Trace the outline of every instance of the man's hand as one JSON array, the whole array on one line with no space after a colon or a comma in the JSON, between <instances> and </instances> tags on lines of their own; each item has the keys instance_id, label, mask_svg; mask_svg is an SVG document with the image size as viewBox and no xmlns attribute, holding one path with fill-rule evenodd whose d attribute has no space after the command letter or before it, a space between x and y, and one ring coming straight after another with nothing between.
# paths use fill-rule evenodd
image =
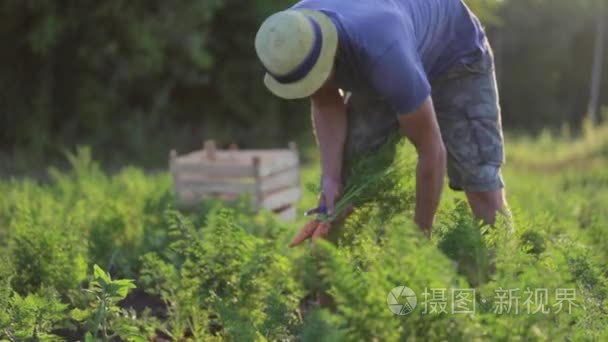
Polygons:
<instances>
[{"instance_id":1,"label":"man's hand","mask_svg":"<svg viewBox=\"0 0 608 342\"><path fill-rule=\"evenodd\" d=\"M438 206L446 170L446 153L437 121L431 98L430 97L413 113L400 115L399 120L401 131L412 143L416 148L418 155L418 162L416 174L416 206L415 221L422 230L428 235L432 227L434 216Z\"/></svg>"}]
</instances>

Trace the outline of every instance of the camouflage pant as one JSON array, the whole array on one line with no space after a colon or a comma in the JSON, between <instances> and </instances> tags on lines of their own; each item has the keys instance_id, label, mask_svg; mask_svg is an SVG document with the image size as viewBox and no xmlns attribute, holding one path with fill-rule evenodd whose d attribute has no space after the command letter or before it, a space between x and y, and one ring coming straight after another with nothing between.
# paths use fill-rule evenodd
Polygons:
<instances>
[{"instance_id":1,"label":"camouflage pant","mask_svg":"<svg viewBox=\"0 0 608 342\"><path fill-rule=\"evenodd\" d=\"M442 75L431 81L433 102L441 132L448 156L448 168L449 186L455 190L472 192L497 190L504 186L500 169L504 161L503 138L492 52L488 46L489 52L472 63L456 65ZM362 153L371 152L382 144L391 133L398 131L399 127L396 114L388 103L380 98L361 94L347 93L345 97L348 113L348 130L345 148L345 162ZM349 169L345 166L345 179Z\"/></svg>"}]
</instances>

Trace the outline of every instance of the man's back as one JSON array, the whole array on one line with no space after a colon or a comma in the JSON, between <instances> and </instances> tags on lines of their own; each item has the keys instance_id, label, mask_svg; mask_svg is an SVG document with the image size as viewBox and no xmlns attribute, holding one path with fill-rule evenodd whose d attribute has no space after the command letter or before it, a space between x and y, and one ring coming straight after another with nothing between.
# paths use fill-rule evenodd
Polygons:
<instances>
[{"instance_id":1,"label":"man's back","mask_svg":"<svg viewBox=\"0 0 608 342\"><path fill-rule=\"evenodd\" d=\"M399 102L394 104L399 111L410 110L427 96L430 90L428 81L458 62L465 62L478 56L484 49L484 34L478 21L460 0L362 0L349 2L341 0L303 0L292 8L306 8L320 10L329 16L337 27L339 36L339 47L336 59L336 81L341 88L352 91L373 91L390 98L393 92L409 91L411 99L405 98L401 92ZM398 74L400 79L396 81L386 75Z\"/></svg>"},{"instance_id":2,"label":"man's back","mask_svg":"<svg viewBox=\"0 0 608 342\"><path fill-rule=\"evenodd\" d=\"M308 8L321 10L340 23L341 35L346 34L351 42L362 47L373 47L382 48L381 44L392 44L391 40L414 38L416 46L428 75L433 75L444 70L460 59L472 53L477 49L483 49L484 34L478 21L461 0L361 0L357 1L329 0L304 0L295 5L294 8Z\"/></svg>"}]
</instances>

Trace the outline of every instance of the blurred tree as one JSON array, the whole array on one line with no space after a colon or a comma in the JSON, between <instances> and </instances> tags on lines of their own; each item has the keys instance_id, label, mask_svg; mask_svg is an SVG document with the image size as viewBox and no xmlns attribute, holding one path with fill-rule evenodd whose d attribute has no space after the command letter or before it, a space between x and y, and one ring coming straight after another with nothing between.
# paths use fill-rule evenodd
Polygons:
<instances>
[{"instance_id":1,"label":"blurred tree","mask_svg":"<svg viewBox=\"0 0 608 342\"><path fill-rule=\"evenodd\" d=\"M606 18L605 5L603 0L600 0L597 12L597 26L595 36L594 50L591 76L589 101L587 113L592 124L596 123L599 103L599 96L602 72L602 63L604 59L605 51L605 47L606 27L605 29Z\"/></svg>"},{"instance_id":2,"label":"blurred tree","mask_svg":"<svg viewBox=\"0 0 608 342\"><path fill-rule=\"evenodd\" d=\"M576 125L580 123L585 113L595 33L594 0L581 0L577 1L563 0L505 0L500 12L501 24L497 29L492 30L494 38L499 37L500 45L498 57L500 61L499 85L501 93L501 100L506 126L527 129L539 129L543 127L557 127L564 122Z\"/></svg>"},{"instance_id":3,"label":"blurred tree","mask_svg":"<svg viewBox=\"0 0 608 342\"><path fill-rule=\"evenodd\" d=\"M197 148L203 138L216 138L220 143L235 142L243 146L267 146L281 144L310 129L305 102L281 101L270 95L261 82L263 71L255 56L253 41L258 26L266 16L295 2L272 0L185 0L177 2L154 0L80 0L5 0L0 3L0 37L3 43L0 49L0 152L8 150L38 152L37 157L57 155L61 147L84 143L92 146L98 157L102 151L107 161L119 154L122 161L127 158L147 165L165 163L167 149L174 146L180 150ZM464 0L487 26L497 54L499 79L505 124L512 127L537 128L548 125L560 126L563 121L577 123L585 111L595 33L595 15L591 5L595 0ZM606 86L599 97L599 103L606 103Z\"/></svg>"},{"instance_id":4,"label":"blurred tree","mask_svg":"<svg viewBox=\"0 0 608 342\"><path fill-rule=\"evenodd\" d=\"M158 152L152 159L164 158L170 142L186 149L194 147L205 137L212 137L227 142L238 136L237 144L252 143L266 145L292 137L292 130L306 125L309 119L279 116L291 103L282 103L268 95L260 84L263 73L256 60L252 43L256 29L263 17L285 5L277 1L261 0L246 2L223 0L189 0L177 2L154 0L67 1L43 0L30 1L4 0L0 6L0 13L4 19L0 24L0 36L4 42L0 50L0 145L25 147L44 152L55 151L57 147L76 142L88 143L97 151L113 151L120 148L121 153L141 159Z\"/></svg>"},{"instance_id":5,"label":"blurred tree","mask_svg":"<svg viewBox=\"0 0 608 342\"><path fill-rule=\"evenodd\" d=\"M465 2L469 8L473 11L484 24L489 25L498 25L501 21L499 14L499 9L503 4L503 0L465 0Z\"/></svg>"}]
</instances>

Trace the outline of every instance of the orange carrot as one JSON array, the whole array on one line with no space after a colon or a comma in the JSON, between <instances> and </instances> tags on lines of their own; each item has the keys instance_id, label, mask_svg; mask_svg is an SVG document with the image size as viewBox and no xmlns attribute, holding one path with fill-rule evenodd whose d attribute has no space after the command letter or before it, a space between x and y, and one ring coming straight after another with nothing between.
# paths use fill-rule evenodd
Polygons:
<instances>
[{"instance_id":1,"label":"orange carrot","mask_svg":"<svg viewBox=\"0 0 608 342\"><path fill-rule=\"evenodd\" d=\"M300 244L311 237L320 223L320 221L316 219L311 221L310 221L303 226L295 237L289 245L289 247L294 247Z\"/></svg>"},{"instance_id":2,"label":"orange carrot","mask_svg":"<svg viewBox=\"0 0 608 342\"><path fill-rule=\"evenodd\" d=\"M312 236L312 240L320 238L325 239L329 235L329 231L331 227L330 223L326 221L324 221L319 223L317 227Z\"/></svg>"}]
</instances>

